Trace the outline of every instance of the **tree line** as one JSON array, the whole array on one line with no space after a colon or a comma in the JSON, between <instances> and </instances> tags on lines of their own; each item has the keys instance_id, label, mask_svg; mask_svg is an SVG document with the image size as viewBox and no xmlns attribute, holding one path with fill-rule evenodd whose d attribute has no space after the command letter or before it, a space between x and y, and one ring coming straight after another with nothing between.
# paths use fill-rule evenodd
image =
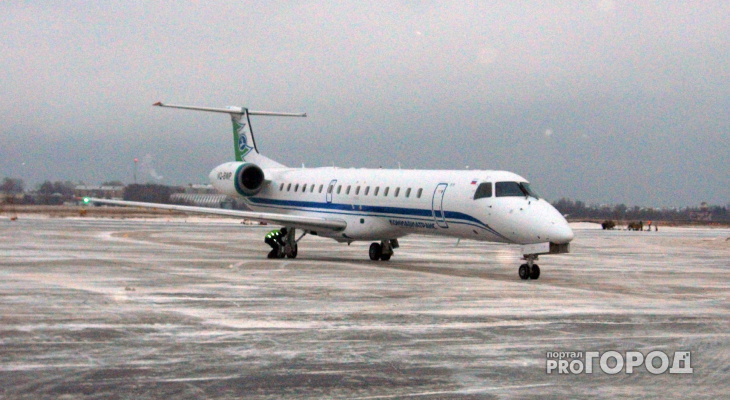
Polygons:
<instances>
[{"instance_id":1,"label":"tree line","mask_svg":"<svg viewBox=\"0 0 730 400\"><path fill-rule=\"evenodd\" d=\"M2 200L6 203L20 204L59 205L64 203L77 201L76 194L76 186L85 184L68 181L46 181L37 186L36 191L26 192L23 180L5 177L0 187L0 192L4 195ZM122 182L116 181L105 182L100 186L124 186L123 200L163 203L168 203L170 198L171 194L183 191L183 188L156 184L132 184L125 186Z\"/></svg>"},{"instance_id":2,"label":"tree line","mask_svg":"<svg viewBox=\"0 0 730 400\"><path fill-rule=\"evenodd\" d=\"M563 198L552 203L558 211L571 220L583 219L590 220L644 221L707 221L730 222L730 214L727 206L710 206L705 204L695 207L690 207L671 209L649 208L636 206L630 207L624 204L612 205L588 205L583 202Z\"/></svg>"}]
</instances>

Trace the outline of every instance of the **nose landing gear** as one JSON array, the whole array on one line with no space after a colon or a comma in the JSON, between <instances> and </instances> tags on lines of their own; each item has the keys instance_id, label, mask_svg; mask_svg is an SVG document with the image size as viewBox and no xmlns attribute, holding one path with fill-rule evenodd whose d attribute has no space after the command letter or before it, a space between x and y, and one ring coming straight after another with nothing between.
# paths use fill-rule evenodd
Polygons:
<instances>
[{"instance_id":1,"label":"nose landing gear","mask_svg":"<svg viewBox=\"0 0 730 400\"><path fill-rule=\"evenodd\" d=\"M527 262L527 263L521 265L518 270L518 273L521 279L524 280L530 279L537 280L540 275L540 270L538 265L533 262L538 259L537 255L525 255L524 258Z\"/></svg>"}]
</instances>

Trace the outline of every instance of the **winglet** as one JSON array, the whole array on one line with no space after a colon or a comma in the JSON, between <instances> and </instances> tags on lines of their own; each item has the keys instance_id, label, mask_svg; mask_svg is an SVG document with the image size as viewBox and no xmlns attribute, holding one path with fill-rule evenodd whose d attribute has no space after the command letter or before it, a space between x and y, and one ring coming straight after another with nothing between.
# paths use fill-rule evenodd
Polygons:
<instances>
[{"instance_id":1,"label":"winglet","mask_svg":"<svg viewBox=\"0 0 730 400\"><path fill-rule=\"evenodd\" d=\"M159 101L155 103L154 102L153 106L161 106L164 104L160 101Z\"/></svg>"}]
</instances>

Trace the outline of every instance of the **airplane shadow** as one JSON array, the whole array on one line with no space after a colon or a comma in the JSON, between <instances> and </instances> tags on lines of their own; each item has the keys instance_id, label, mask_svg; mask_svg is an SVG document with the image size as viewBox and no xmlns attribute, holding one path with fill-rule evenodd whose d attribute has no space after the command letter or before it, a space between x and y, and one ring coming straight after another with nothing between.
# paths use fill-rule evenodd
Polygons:
<instances>
[{"instance_id":1,"label":"airplane shadow","mask_svg":"<svg viewBox=\"0 0 730 400\"><path fill-rule=\"evenodd\" d=\"M461 266L466 268L458 268L435 265L438 261L432 259L409 262L387 261L376 261L356 259L352 259L340 257L318 257L314 258L297 258L297 260L316 262L323 262L353 265L370 268L383 269L408 272L432 274L437 275L453 277L473 278L494 281L515 281L516 273L510 270L510 274L502 274L495 271L481 271L477 270L481 264L477 263L462 263Z\"/></svg>"}]
</instances>

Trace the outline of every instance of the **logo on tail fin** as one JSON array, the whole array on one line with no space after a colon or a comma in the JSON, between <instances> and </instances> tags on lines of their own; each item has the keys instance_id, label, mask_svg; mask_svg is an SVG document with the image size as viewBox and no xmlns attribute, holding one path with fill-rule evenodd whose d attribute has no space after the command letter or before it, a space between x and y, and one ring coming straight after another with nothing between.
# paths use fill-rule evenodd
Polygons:
<instances>
[{"instance_id":1,"label":"logo on tail fin","mask_svg":"<svg viewBox=\"0 0 730 400\"><path fill-rule=\"evenodd\" d=\"M245 129L247 123L240 123L234 122L236 125L236 129L238 137L238 150L239 148L241 158L245 157L254 147L248 145L247 138L247 133Z\"/></svg>"}]
</instances>

